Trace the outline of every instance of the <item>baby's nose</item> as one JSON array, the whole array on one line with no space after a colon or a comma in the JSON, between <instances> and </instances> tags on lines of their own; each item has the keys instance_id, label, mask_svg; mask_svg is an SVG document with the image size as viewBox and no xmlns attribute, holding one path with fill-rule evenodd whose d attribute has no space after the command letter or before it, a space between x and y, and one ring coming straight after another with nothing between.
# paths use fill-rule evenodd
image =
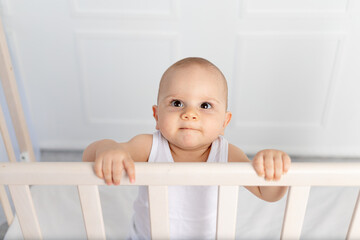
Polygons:
<instances>
[{"instance_id":1,"label":"baby's nose","mask_svg":"<svg viewBox=\"0 0 360 240\"><path fill-rule=\"evenodd\" d=\"M190 120L197 121L199 119L199 115L197 114L196 110L191 108L187 108L187 110L186 108L183 114L182 112L181 119L184 120L188 121Z\"/></svg>"}]
</instances>

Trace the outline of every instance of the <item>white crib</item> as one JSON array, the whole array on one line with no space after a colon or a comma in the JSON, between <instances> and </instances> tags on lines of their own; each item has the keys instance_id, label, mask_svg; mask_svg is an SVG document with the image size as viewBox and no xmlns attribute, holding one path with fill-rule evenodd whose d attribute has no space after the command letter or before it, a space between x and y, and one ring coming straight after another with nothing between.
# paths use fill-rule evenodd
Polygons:
<instances>
[{"instance_id":1,"label":"white crib","mask_svg":"<svg viewBox=\"0 0 360 240\"><path fill-rule=\"evenodd\" d=\"M305 214L309 192L311 186L358 186L360 182L360 163L294 163L290 172L280 182L267 182L257 176L249 163L231 163L225 164L211 163L178 163L174 164L162 163L136 163L137 180L135 184L130 184L126 176L123 176L122 185L149 185L149 192L151 227L152 239L169 239L169 225L167 207L167 186L176 185L219 185L217 227L216 239L234 239L238 201L238 185L260 185L265 186L286 185L291 186L288 195L281 236L282 239L299 239ZM0 183L8 185L14 202L17 216L25 239L42 239L41 231L28 185L77 185L88 239L105 239L105 229L98 189L98 185L104 185L103 181L94 175L91 163L42 163L2 163L0 169ZM360 235L359 205L357 200L346 239L359 239Z\"/></svg>"},{"instance_id":2,"label":"white crib","mask_svg":"<svg viewBox=\"0 0 360 240\"><path fill-rule=\"evenodd\" d=\"M130 184L126 176L121 180L122 185L149 185L149 191L151 230L152 239L169 239L169 224L167 203L167 186L176 185L214 185L219 186L217 223L216 239L223 239L235 238L235 232L239 185L249 185L272 186L282 185L291 186L288 194L285 214L283 220L281 235L281 239L300 239L309 194L311 186L360 186L360 163L293 163L289 172L280 182L267 182L257 176L249 163L230 163L226 164L212 163L177 163L173 164L159 163L136 163L136 184ZM3 112L0 107L0 128L10 163L1 163L0 170L0 197L9 226L15 218L12 212L7 194L4 185L8 185L15 208L17 217L21 227L22 234L25 239L42 239L42 232L35 209L30 187L32 185L76 185L78 189L86 232L88 239L105 239L105 228L98 187L100 185L104 185L104 181L96 177L93 172L91 163L36 163L35 159L21 106L16 84L1 22L0 23L0 76L12 119L21 153L31 162L27 163L17 163L6 125ZM347 239L360 239L359 196L353 211L351 223L348 228Z\"/></svg>"},{"instance_id":3,"label":"white crib","mask_svg":"<svg viewBox=\"0 0 360 240\"><path fill-rule=\"evenodd\" d=\"M359 185L360 177L360 163L294 163L288 175L278 182L267 182L256 176L250 164L246 163L216 164L196 163L158 164L136 163L137 179L135 185L149 185L149 192L152 239L168 239L169 229L167 207L167 185L219 185L219 194L217 228L217 239L227 239L235 237L236 212L238 192L238 185L287 185L292 186L289 191L281 238L286 239L300 239L302 224L304 218L310 186L352 186ZM25 239L41 239L41 232L28 185L78 185L79 193L87 235L89 239L105 239L104 225L97 185L104 185L103 181L94 176L91 163L2 163L0 170L0 182L9 186L23 234ZM359 233L358 202L354 210L353 218L348 231L347 239L359 239ZM131 185L125 175L122 180L122 185Z\"/></svg>"}]
</instances>

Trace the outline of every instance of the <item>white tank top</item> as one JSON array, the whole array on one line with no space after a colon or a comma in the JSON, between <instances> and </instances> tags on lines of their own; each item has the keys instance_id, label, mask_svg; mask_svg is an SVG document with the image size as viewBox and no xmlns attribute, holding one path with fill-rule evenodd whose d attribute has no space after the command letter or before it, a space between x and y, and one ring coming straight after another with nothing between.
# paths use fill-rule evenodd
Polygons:
<instances>
[{"instance_id":1,"label":"white tank top","mask_svg":"<svg viewBox=\"0 0 360 240\"><path fill-rule=\"evenodd\" d=\"M168 191L170 230L170 239L215 239L217 210L218 186L169 186ZM130 239L151 239L150 234L150 226L148 200L148 186L140 186L138 196L134 203L134 207L133 224L130 233ZM159 130L153 134L153 140L152 147L148 162L174 162L170 150L168 142L161 134ZM208 157L207 162L227 162L228 158L228 141L220 135L212 144L210 152Z\"/></svg>"}]
</instances>

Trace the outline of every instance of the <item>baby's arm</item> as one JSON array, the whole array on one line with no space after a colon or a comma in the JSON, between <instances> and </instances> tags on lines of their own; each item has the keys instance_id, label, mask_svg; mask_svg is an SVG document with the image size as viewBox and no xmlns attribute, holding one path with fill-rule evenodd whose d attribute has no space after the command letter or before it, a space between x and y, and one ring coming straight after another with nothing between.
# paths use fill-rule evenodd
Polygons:
<instances>
[{"instance_id":1,"label":"baby's arm","mask_svg":"<svg viewBox=\"0 0 360 240\"><path fill-rule=\"evenodd\" d=\"M122 170L125 169L131 182L135 182L135 171L134 162L147 162L151 150L152 142L152 135L145 134L136 136L128 142L123 143L119 143L113 140L106 139L97 141L89 145L84 151L82 160L85 162L95 162L94 167L95 174L100 178L104 178L106 183L110 186L113 182L116 185L120 184L120 180L122 175Z\"/></svg>"},{"instance_id":2,"label":"baby's arm","mask_svg":"<svg viewBox=\"0 0 360 240\"><path fill-rule=\"evenodd\" d=\"M252 162L252 164L256 172L260 176L265 177L265 179L269 181L274 180L279 180L282 174L286 173L290 167L291 161L290 157L285 153L281 151L277 150L264 150L257 153ZM262 186L245 186L248 190L258 197L266 201L272 202L280 200L285 194L288 188L289 187L283 186L274 187ZM229 143L229 162L250 162L245 153L235 146Z\"/></svg>"}]
</instances>

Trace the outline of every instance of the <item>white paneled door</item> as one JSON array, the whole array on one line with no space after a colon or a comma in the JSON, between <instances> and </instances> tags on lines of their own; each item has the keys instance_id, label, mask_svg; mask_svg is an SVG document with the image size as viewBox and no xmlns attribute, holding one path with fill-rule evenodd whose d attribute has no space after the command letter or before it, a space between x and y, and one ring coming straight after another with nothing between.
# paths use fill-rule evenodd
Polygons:
<instances>
[{"instance_id":1,"label":"white paneled door","mask_svg":"<svg viewBox=\"0 0 360 240\"><path fill-rule=\"evenodd\" d=\"M82 149L92 141L103 138L109 138L124 141L139 133L152 133L155 129L151 106L156 103L158 82L166 68L179 59L190 56L204 57L215 63L224 73L229 83L229 110L233 112L233 119L226 132L227 139L248 153L254 153L263 148L278 148L295 155L360 156L360 0L241 0L103 0L0 0L0 10L17 78L23 83L32 119L41 148L69 149Z\"/></svg>"}]
</instances>

